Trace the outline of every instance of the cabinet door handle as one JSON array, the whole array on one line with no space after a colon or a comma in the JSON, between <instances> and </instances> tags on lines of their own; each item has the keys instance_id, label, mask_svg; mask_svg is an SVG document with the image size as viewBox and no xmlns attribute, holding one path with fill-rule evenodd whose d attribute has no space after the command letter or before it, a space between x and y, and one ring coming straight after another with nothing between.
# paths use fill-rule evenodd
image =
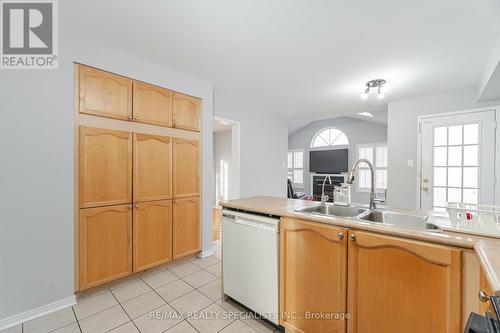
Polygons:
<instances>
[{"instance_id":1,"label":"cabinet door handle","mask_svg":"<svg viewBox=\"0 0 500 333\"><path fill-rule=\"evenodd\" d=\"M128 116L127 118L129 121L133 120L133 117L132 116Z\"/></svg>"},{"instance_id":2,"label":"cabinet door handle","mask_svg":"<svg viewBox=\"0 0 500 333\"><path fill-rule=\"evenodd\" d=\"M134 121L138 121L138 117L134 117Z\"/></svg>"},{"instance_id":3,"label":"cabinet door handle","mask_svg":"<svg viewBox=\"0 0 500 333\"><path fill-rule=\"evenodd\" d=\"M482 289L479 293L479 300L482 302L487 302L490 298L490 296L483 290Z\"/></svg>"},{"instance_id":4,"label":"cabinet door handle","mask_svg":"<svg viewBox=\"0 0 500 333\"><path fill-rule=\"evenodd\" d=\"M134 204L133 207L135 208L139 208L140 207L139 204Z\"/></svg>"},{"instance_id":5,"label":"cabinet door handle","mask_svg":"<svg viewBox=\"0 0 500 333\"><path fill-rule=\"evenodd\" d=\"M340 233L337 233L337 238L341 240L345 237L344 236L342 232L338 232Z\"/></svg>"},{"instance_id":6,"label":"cabinet door handle","mask_svg":"<svg viewBox=\"0 0 500 333\"><path fill-rule=\"evenodd\" d=\"M132 209L133 207L132 203L131 205L130 203L128 206L128 209Z\"/></svg>"},{"instance_id":7,"label":"cabinet door handle","mask_svg":"<svg viewBox=\"0 0 500 333\"><path fill-rule=\"evenodd\" d=\"M349 237L349 238L351 241L355 241L356 239L355 235L353 234L352 233Z\"/></svg>"}]
</instances>

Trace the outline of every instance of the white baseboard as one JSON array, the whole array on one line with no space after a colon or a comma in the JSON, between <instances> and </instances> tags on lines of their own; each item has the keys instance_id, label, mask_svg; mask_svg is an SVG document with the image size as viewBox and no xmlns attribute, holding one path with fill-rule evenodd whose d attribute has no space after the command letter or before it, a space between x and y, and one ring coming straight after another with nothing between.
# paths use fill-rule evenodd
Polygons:
<instances>
[{"instance_id":1,"label":"white baseboard","mask_svg":"<svg viewBox=\"0 0 500 333\"><path fill-rule=\"evenodd\" d=\"M200 258L205 258L215 254L214 250L212 249L214 248L210 248L210 249L200 251L197 256Z\"/></svg>"},{"instance_id":2,"label":"white baseboard","mask_svg":"<svg viewBox=\"0 0 500 333\"><path fill-rule=\"evenodd\" d=\"M0 331L20 324L28 321L45 315L62 309L77 304L75 295L69 297L29 310L25 312L8 317L0 320Z\"/></svg>"}]
</instances>

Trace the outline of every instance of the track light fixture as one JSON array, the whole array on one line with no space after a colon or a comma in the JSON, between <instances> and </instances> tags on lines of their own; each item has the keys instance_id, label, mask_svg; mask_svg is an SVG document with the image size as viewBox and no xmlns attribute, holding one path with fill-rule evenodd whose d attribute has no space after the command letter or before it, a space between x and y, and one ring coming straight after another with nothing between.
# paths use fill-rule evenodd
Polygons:
<instances>
[{"instance_id":1,"label":"track light fixture","mask_svg":"<svg viewBox=\"0 0 500 333\"><path fill-rule=\"evenodd\" d=\"M370 81L366 83L366 88L362 94L360 95L361 99L366 100L369 96L370 89L373 88L377 89L378 87L377 98L381 99L385 98L385 94L387 90L385 86L386 82L386 80L382 79L376 79Z\"/></svg>"}]
</instances>

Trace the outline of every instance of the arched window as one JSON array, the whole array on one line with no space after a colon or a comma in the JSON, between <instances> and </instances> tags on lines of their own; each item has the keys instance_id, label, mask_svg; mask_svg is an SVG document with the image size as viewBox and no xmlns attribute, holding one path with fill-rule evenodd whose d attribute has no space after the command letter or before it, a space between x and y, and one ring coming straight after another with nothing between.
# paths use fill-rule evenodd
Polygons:
<instances>
[{"instance_id":1,"label":"arched window","mask_svg":"<svg viewBox=\"0 0 500 333\"><path fill-rule=\"evenodd\" d=\"M338 129L334 128L328 128L320 131L315 135L313 139L311 144L311 148L344 145L348 145L349 143L348 139L344 132Z\"/></svg>"}]
</instances>

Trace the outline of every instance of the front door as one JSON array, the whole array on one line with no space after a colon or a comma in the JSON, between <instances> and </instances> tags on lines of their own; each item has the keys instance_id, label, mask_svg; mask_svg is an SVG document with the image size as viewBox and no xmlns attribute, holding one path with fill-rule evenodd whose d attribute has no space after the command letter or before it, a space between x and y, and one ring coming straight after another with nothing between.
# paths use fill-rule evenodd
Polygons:
<instances>
[{"instance_id":1,"label":"front door","mask_svg":"<svg viewBox=\"0 0 500 333\"><path fill-rule=\"evenodd\" d=\"M422 209L445 210L447 202L457 202L489 204L494 204L495 186L495 111L483 111L450 115L436 116L423 118L421 122L421 166L420 189L420 201Z\"/></svg>"}]
</instances>

